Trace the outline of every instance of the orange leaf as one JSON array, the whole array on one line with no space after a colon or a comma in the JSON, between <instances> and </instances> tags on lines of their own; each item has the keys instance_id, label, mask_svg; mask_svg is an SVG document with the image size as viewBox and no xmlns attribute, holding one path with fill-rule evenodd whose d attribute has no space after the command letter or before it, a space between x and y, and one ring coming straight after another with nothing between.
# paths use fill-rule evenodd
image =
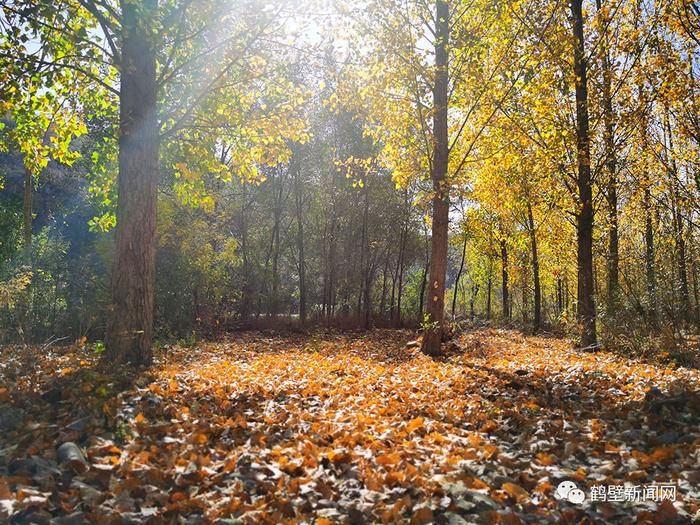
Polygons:
<instances>
[{"instance_id":1,"label":"orange leaf","mask_svg":"<svg viewBox=\"0 0 700 525\"><path fill-rule=\"evenodd\" d=\"M400 454L396 453L392 453L390 454L384 454L377 456L375 460L377 464L382 465L394 465L400 462L401 458Z\"/></svg>"},{"instance_id":2,"label":"orange leaf","mask_svg":"<svg viewBox=\"0 0 700 525\"><path fill-rule=\"evenodd\" d=\"M174 492L171 496L171 501L176 502L178 502L186 500L187 498L186 494L181 491L176 491L178 492Z\"/></svg>"},{"instance_id":3,"label":"orange leaf","mask_svg":"<svg viewBox=\"0 0 700 525\"><path fill-rule=\"evenodd\" d=\"M514 483L508 482L504 482L501 488L510 496L515 500L519 502L523 501L529 497L529 493L524 489L520 486Z\"/></svg>"},{"instance_id":4,"label":"orange leaf","mask_svg":"<svg viewBox=\"0 0 700 525\"><path fill-rule=\"evenodd\" d=\"M555 461L551 454L549 454L545 452L539 452L536 456L536 457L539 462L540 463L545 466L550 466L555 463Z\"/></svg>"},{"instance_id":5,"label":"orange leaf","mask_svg":"<svg viewBox=\"0 0 700 525\"><path fill-rule=\"evenodd\" d=\"M346 450L342 449L335 449L328 454L328 459L335 463L346 463L350 462L351 458L350 454Z\"/></svg>"},{"instance_id":6,"label":"orange leaf","mask_svg":"<svg viewBox=\"0 0 700 525\"><path fill-rule=\"evenodd\" d=\"M194 443L199 444L205 444L208 442L208 438L205 434L201 433L196 433L198 434L194 434L193 439Z\"/></svg>"},{"instance_id":7,"label":"orange leaf","mask_svg":"<svg viewBox=\"0 0 700 525\"><path fill-rule=\"evenodd\" d=\"M675 446L671 445L672 446L660 447L655 449L649 457L651 463L661 462L670 458L675 454Z\"/></svg>"},{"instance_id":8,"label":"orange leaf","mask_svg":"<svg viewBox=\"0 0 700 525\"><path fill-rule=\"evenodd\" d=\"M406 431L409 434L420 428L424 427L424 421L423 417L417 417L412 420L407 424Z\"/></svg>"},{"instance_id":9,"label":"orange leaf","mask_svg":"<svg viewBox=\"0 0 700 525\"><path fill-rule=\"evenodd\" d=\"M420 507L414 511L410 521L410 525L424 525L433 522L434 518L432 510L428 507Z\"/></svg>"}]
</instances>

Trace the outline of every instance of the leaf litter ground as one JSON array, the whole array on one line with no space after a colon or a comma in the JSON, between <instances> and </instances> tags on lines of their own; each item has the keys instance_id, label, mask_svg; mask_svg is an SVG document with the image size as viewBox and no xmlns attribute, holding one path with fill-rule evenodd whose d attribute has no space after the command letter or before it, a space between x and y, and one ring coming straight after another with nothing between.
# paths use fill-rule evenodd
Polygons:
<instances>
[{"instance_id":1,"label":"leaf litter ground","mask_svg":"<svg viewBox=\"0 0 700 525\"><path fill-rule=\"evenodd\" d=\"M161 348L153 368L133 374L124 369L106 369L86 346L40 352L34 348L6 347L0 355L0 522L69 525L84 523L315 523L322 525L334 523L573 523L689 523L700 516L700 372L648 364L604 352L582 354L560 339L524 336L512 331L484 330L462 335L448 356L433 360L407 344L412 332L377 330L366 333L320 333L311 336L241 333L219 342ZM584 501L581 505L554 498L557 485L563 480L571 480L587 494L594 485L637 486L669 482L677 485L677 502Z\"/></svg>"}]
</instances>

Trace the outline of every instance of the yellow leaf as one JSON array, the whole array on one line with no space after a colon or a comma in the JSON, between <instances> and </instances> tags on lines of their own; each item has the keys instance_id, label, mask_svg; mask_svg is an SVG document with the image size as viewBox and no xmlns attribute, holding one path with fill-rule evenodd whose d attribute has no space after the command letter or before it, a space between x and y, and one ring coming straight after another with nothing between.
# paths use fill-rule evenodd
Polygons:
<instances>
[{"instance_id":1,"label":"yellow leaf","mask_svg":"<svg viewBox=\"0 0 700 525\"><path fill-rule=\"evenodd\" d=\"M406 428L406 432L410 434L411 433L420 428L424 427L424 419L421 417L417 417L408 423Z\"/></svg>"}]
</instances>

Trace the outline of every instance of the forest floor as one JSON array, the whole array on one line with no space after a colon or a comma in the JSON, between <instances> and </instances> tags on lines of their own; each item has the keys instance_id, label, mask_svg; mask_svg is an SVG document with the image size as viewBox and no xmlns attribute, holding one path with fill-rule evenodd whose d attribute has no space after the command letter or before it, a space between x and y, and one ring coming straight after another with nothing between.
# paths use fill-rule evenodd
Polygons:
<instances>
[{"instance_id":1,"label":"forest floor","mask_svg":"<svg viewBox=\"0 0 700 525\"><path fill-rule=\"evenodd\" d=\"M407 331L376 330L366 333L319 333L313 336L254 333L233 334L218 342L160 348L153 368L133 374L124 369L106 369L89 346L39 350L13 346L0 350L0 522L69 525L84 523L317 523L505 523L688 523L700 516L700 372L677 367L665 368L606 353L580 353L563 340L485 329L462 335L450 355L434 360L405 344L416 335ZM643 488L654 483L674 483L677 502L657 501ZM575 483L586 496L582 503L556 498L556 489L563 479ZM591 487L627 486L610 491L608 501L592 501Z\"/></svg>"}]
</instances>

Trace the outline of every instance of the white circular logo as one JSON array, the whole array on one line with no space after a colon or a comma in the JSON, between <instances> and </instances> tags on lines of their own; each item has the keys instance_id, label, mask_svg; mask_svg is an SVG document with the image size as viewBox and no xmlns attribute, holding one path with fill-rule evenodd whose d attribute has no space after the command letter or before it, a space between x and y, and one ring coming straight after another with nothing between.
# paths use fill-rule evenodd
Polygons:
<instances>
[{"instance_id":1,"label":"white circular logo","mask_svg":"<svg viewBox=\"0 0 700 525\"><path fill-rule=\"evenodd\" d=\"M567 497L570 502L576 504L580 504L584 502L585 498L585 495L583 491L577 488L570 490Z\"/></svg>"},{"instance_id":2,"label":"white circular logo","mask_svg":"<svg viewBox=\"0 0 700 525\"><path fill-rule=\"evenodd\" d=\"M572 503L577 504L581 504L585 499L585 493L577 487L575 483L566 479L560 483L557 488L555 493L555 497L560 500L567 500Z\"/></svg>"},{"instance_id":3,"label":"white circular logo","mask_svg":"<svg viewBox=\"0 0 700 525\"><path fill-rule=\"evenodd\" d=\"M557 499L567 499L568 493L572 490L578 488L574 482L566 480L561 482L558 486L556 490L556 494L555 495Z\"/></svg>"}]
</instances>

